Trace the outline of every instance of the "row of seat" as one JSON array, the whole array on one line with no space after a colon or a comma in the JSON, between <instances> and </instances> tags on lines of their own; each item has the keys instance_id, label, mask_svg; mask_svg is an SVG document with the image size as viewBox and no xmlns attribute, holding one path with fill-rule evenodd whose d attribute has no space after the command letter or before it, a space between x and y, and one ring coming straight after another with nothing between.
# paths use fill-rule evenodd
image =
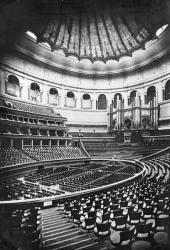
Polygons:
<instances>
[{"instance_id":1,"label":"row of seat","mask_svg":"<svg viewBox=\"0 0 170 250\"><path fill-rule=\"evenodd\" d=\"M170 153L163 153L163 155L153 157L150 159L142 160L146 168L144 176L137 181L133 181L124 187L115 187L105 191L101 195L100 193L92 194L81 197L73 198L63 204L64 213L76 224L88 232L94 232L95 235L104 239L108 237L113 245L116 247L124 246L129 247L142 244L140 249L150 248L152 246L167 246L168 242L168 230L170 230L169 218L170 212L170 186L169 173L170 169L169 165L170 161Z\"/></svg>"},{"instance_id":2,"label":"row of seat","mask_svg":"<svg viewBox=\"0 0 170 250\"><path fill-rule=\"evenodd\" d=\"M54 195L58 195L64 192L57 190L52 190L43 188L39 185L32 182L30 183L26 181L22 180L13 179L9 179L7 180L1 181L0 186L0 200L18 200L25 199L40 198Z\"/></svg>"},{"instance_id":3,"label":"row of seat","mask_svg":"<svg viewBox=\"0 0 170 250\"><path fill-rule=\"evenodd\" d=\"M0 240L0 245L1 249L27 249L36 250L40 248L41 247L42 237L42 228L41 217L40 208L38 207L31 207L27 206L27 207L20 209L22 208L14 208L10 207L6 209L1 208L0 218L1 220L1 225L3 228L3 232L1 229Z\"/></svg>"},{"instance_id":4,"label":"row of seat","mask_svg":"<svg viewBox=\"0 0 170 250\"><path fill-rule=\"evenodd\" d=\"M79 148L75 147L67 146L69 147L62 146L58 147L54 146L50 147L42 147L36 146L32 148L30 147L24 147L23 150L26 153L32 158L40 161L41 160L48 160L67 159L84 158L85 156L81 150Z\"/></svg>"},{"instance_id":5,"label":"row of seat","mask_svg":"<svg viewBox=\"0 0 170 250\"><path fill-rule=\"evenodd\" d=\"M29 156L22 153L22 151L14 148L0 148L0 166L2 167L10 165L13 165L25 163L33 162L36 160L34 160Z\"/></svg>"},{"instance_id":6,"label":"row of seat","mask_svg":"<svg viewBox=\"0 0 170 250\"><path fill-rule=\"evenodd\" d=\"M104 169L100 168L100 169L95 171L93 170L87 172L86 175L83 173L78 176L74 176L66 179L62 179L62 180L57 182L60 184L60 189L67 191L72 192L89 189L106 185L120 181L128 178L134 175L135 173L134 169L129 166L123 167L122 169L119 165L119 170L116 169L114 172L114 166L112 171L106 171L105 167Z\"/></svg>"},{"instance_id":7,"label":"row of seat","mask_svg":"<svg viewBox=\"0 0 170 250\"><path fill-rule=\"evenodd\" d=\"M59 146L49 147L43 146L45 147L36 146L34 147L24 147L23 149L9 148L8 147L0 148L0 166L3 167L12 165L16 165L26 163L38 161L50 160L67 159L74 159L87 157L79 148L75 147L67 146L69 147L63 146Z\"/></svg>"},{"instance_id":8,"label":"row of seat","mask_svg":"<svg viewBox=\"0 0 170 250\"><path fill-rule=\"evenodd\" d=\"M26 112L35 114L39 114L51 116L56 116L60 117L60 114L59 113L55 113L53 109L48 107L34 105L28 104L22 102L11 100L13 101L7 102L6 101L6 106L14 109L20 110Z\"/></svg>"}]
</instances>

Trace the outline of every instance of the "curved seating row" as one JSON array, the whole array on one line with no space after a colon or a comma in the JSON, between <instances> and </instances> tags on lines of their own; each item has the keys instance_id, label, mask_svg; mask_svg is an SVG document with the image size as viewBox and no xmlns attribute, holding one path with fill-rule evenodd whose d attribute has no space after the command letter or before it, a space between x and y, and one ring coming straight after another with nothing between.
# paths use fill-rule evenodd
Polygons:
<instances>
[{"instance_id":1,"label":"curved seating row","mask_svg":"<svg viewBox=\"0 0 170 250\"><path fill-rule=\"evenodd\" d=\"M128 249L134 249L140 245L141 249L145 249L146 246L150 248L155 246L167 247L168 241L168 232L170 228L169 218L170 212L170 187L169 172L170 154L166 153L161 156L156 156L150 159L142 161L145 166L145 175L139 180L129 184L125 187L111 188L107 191L103 191L103 193L89 194L83 197L73 198L64 203L63 211L69 217L72 222L88 232L93 232L95 236L104 239L110 239L110 242L116 247L125 246L130 248Z\"/></svg>"}]
</instances>

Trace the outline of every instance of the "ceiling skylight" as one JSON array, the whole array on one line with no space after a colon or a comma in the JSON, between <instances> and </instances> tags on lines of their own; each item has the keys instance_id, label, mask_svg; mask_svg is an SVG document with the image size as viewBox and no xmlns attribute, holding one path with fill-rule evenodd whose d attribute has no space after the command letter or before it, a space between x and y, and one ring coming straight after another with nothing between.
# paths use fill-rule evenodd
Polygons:
<instances>
[{"instance_id":1,"label":"ceiling skylight","mask_svg":"<svg viewBox=\"0 0 170 250\"><path fill-rule=\"evenodd\" d=\"M164 25L156 31L156 36L159 37L160 37L160 36L165 30L168 26L168 24Z\"/></svg>"},{"instance_id":2,"label":"ceiling skylight","mask_svg":"<svg viewBox=\"0 0 170 250\"><path fill-rule=\"evenodd\" d=\"M27 35L35 40L37 39L37 36L33 33L31 31L27 31L26 33Z\"/></svg>"}]
</instances>

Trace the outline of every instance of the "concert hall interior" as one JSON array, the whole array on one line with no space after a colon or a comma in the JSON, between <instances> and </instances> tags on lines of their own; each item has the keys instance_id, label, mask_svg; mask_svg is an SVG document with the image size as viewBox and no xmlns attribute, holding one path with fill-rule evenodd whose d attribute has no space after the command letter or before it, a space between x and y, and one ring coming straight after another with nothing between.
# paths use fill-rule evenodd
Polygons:
<instances>
[{"instance_id":1,"label":"concert hall interior","mask_svg":"<svg viewBox=\"0 0 170 250\"><path fill-rule=\"evenodd\" d=\"M0 7L0 249L5 250L123 250L168 250L170 234L170 35L170 0L28 0L0 0Z\"/></svg>"}]
</instances>

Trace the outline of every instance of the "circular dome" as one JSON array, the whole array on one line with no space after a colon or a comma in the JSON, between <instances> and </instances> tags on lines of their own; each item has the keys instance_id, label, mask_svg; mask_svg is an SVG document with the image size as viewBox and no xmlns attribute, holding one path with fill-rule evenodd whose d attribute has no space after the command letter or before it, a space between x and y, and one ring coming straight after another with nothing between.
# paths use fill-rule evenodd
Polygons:
<instances>
[{"instance_id":1,"label":"circular dome","mask_svg":"<svg viewBox=\"0 0 170 250\"><path fill-rule=\"evenodd\" d=\"M156 32L159 28L168 23L167 16L165 13L166 9L164 1L149 1L151 0L139 1L133 0L129 1L125 0L119 1L83 0L82 1L74 0L51 1L43 0L37 12L38 16L32 23L29 30L36 35L38 43L48 43L50 46L52 51L57 50L63 50L66 56L74 56L79 59L77 60L88 59L92 62L99 60L105 62L109 60L118 60L124 56L132 56L132 52L140 48L144 49L146 42L151 40L156 37Z\"/></svg>"}]
</instances>

